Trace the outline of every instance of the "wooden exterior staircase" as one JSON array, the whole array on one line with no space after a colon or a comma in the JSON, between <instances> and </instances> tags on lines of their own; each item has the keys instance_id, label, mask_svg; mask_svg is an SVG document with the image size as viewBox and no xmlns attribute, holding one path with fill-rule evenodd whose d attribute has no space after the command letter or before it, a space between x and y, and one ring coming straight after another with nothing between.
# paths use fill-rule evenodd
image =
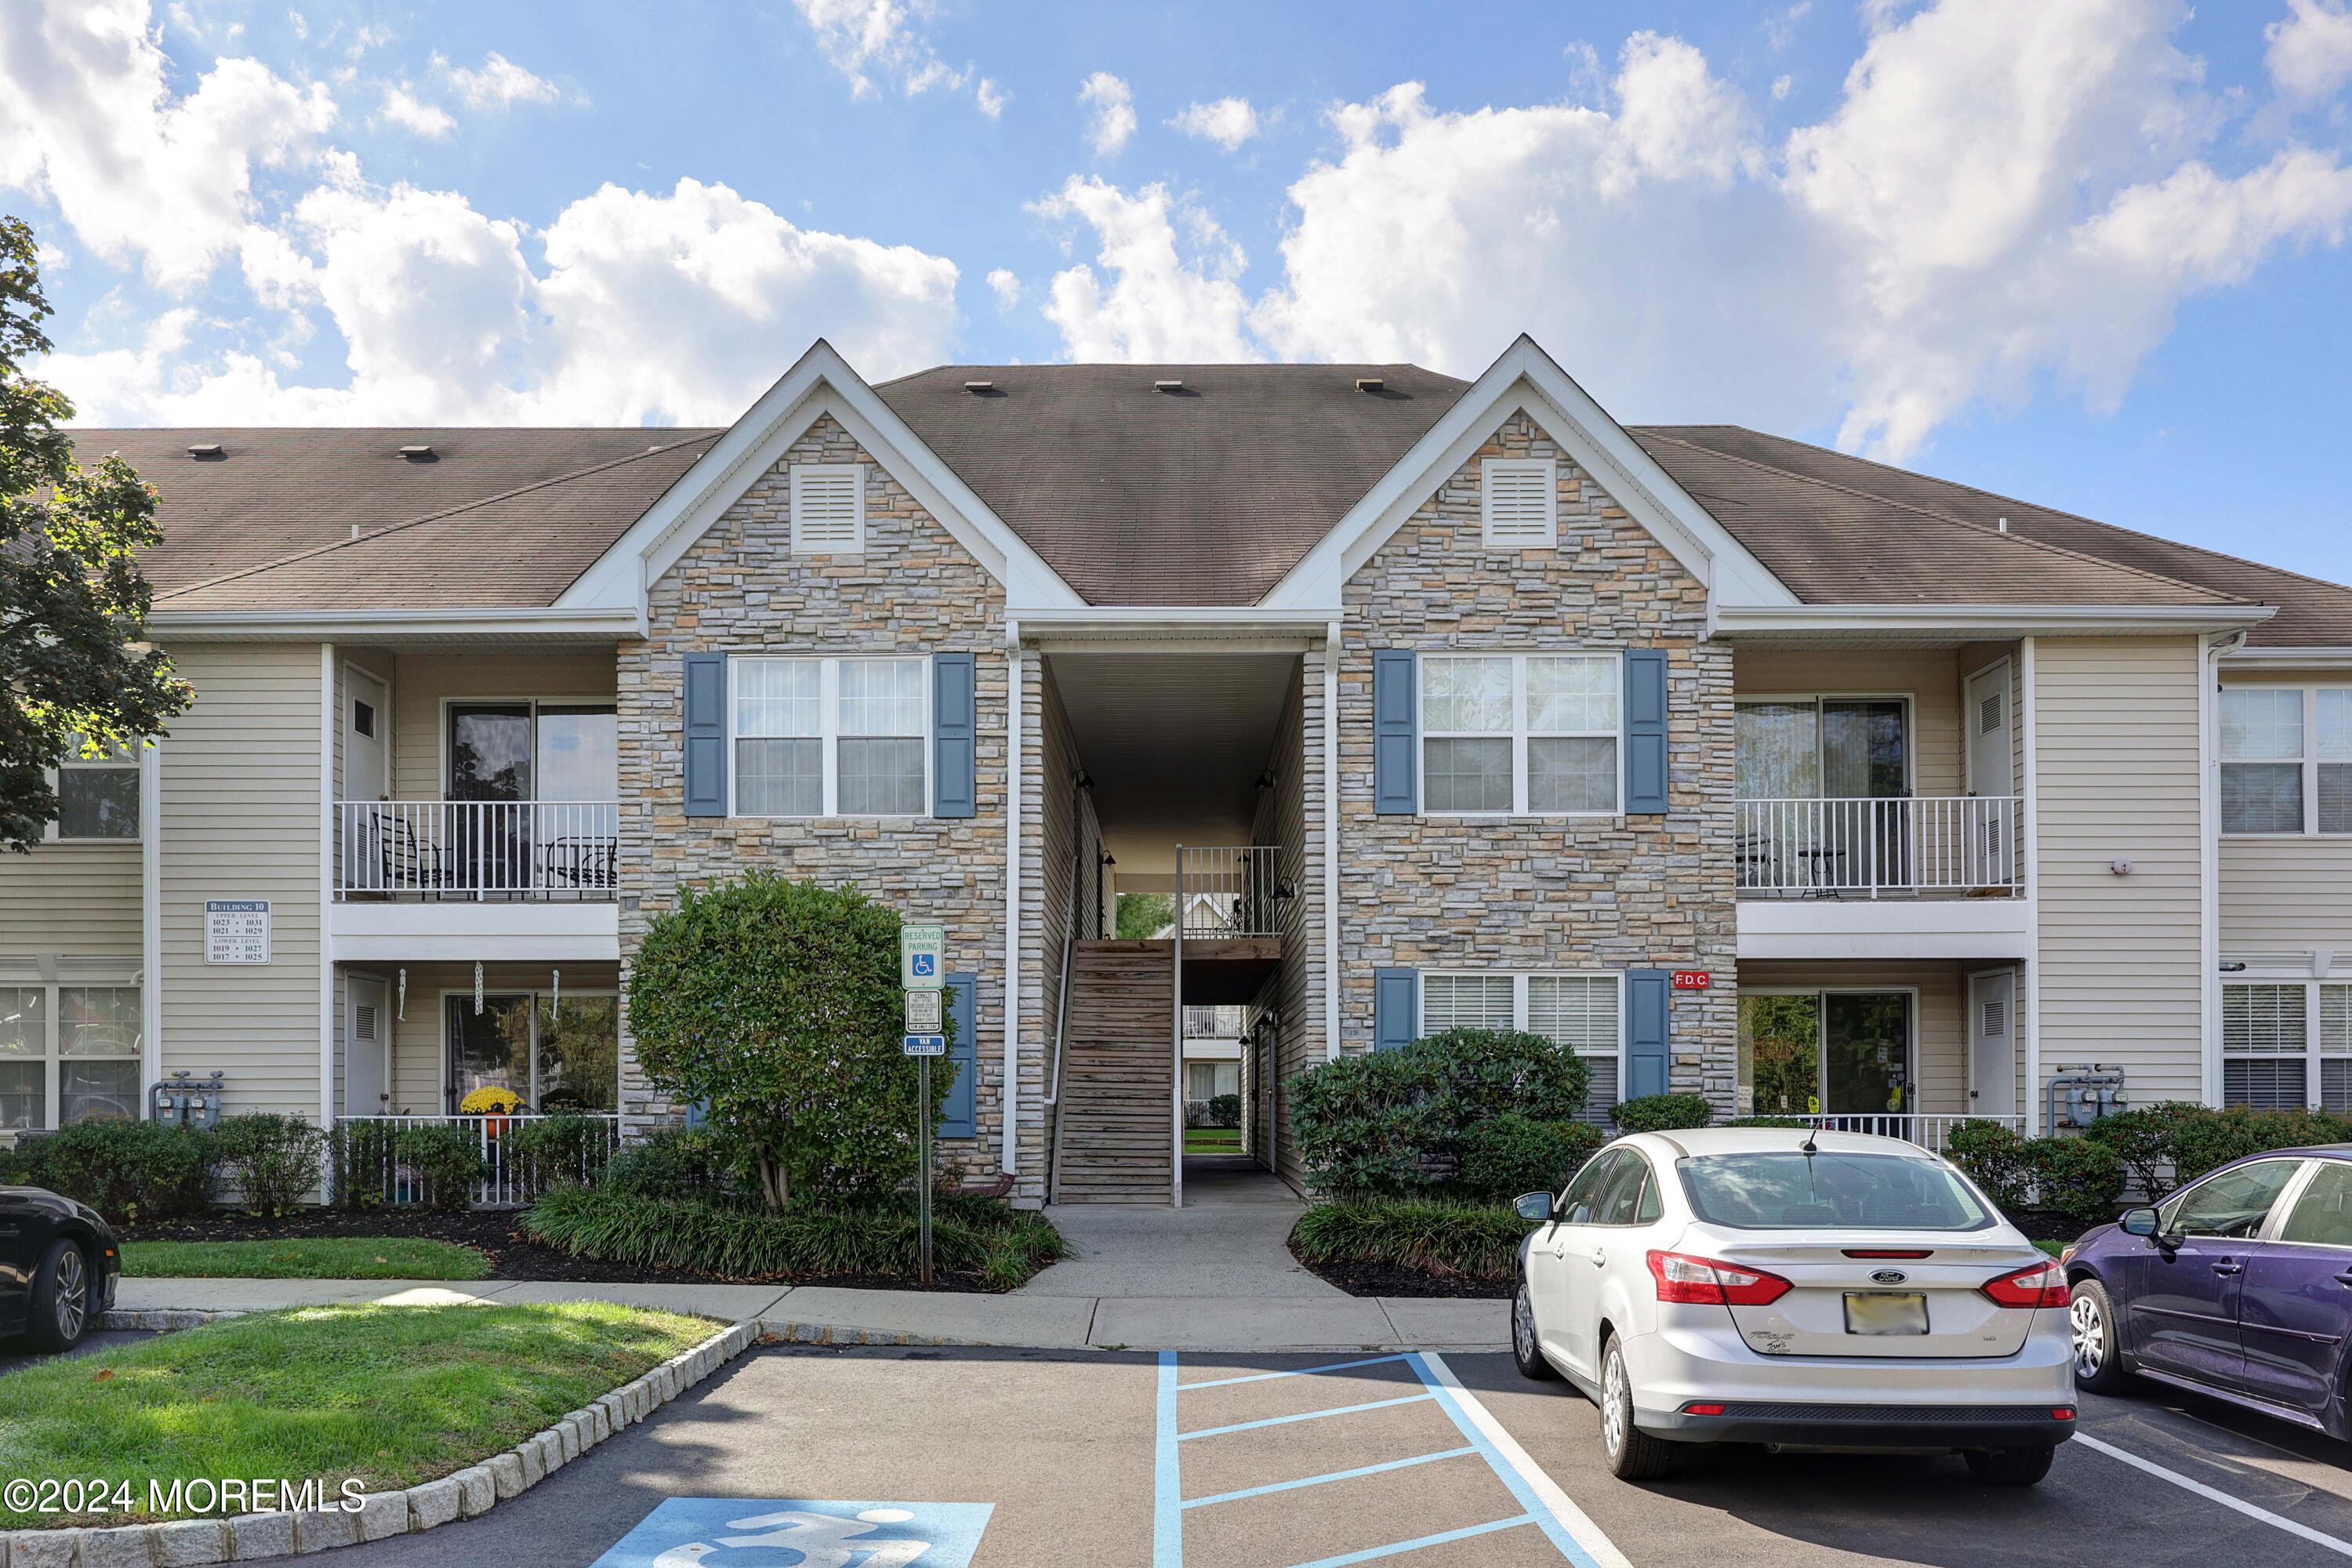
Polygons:
<instances>
[{"instance_id":1,"label":"wooden exterior staircase","mask_svg":"<svg viewBox=\"0 0 2352 1568\"><path fill-rule=\"evenodd\" d=\"M1168 1204L1173 1201L1174 969L1172 943L1163 941L1079 940L1073 946L1068 988L1065 1074L1060 1091L1053 1199L1064 1203Z\"/></svg>"}]
</instances>

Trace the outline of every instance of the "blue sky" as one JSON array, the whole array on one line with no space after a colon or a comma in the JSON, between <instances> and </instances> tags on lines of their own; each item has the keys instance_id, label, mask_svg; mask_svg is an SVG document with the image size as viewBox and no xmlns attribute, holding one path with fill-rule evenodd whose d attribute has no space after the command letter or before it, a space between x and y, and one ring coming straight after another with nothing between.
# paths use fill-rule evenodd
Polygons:
<instances>
[{"instance_id":1,"label":"blue sky","mask_svg":"<svg viewBox=\"0 0 2352 1568\"><path fill-rule=\"evenodd\" d=\"M987 5L976 0L776 0L772 5L335 5L318 0L24 0L0 8L0 207L32 218L46 243L58 353L44 367L97 421L140 424L725 422L820 333L875 379L946 360L1409 359L1468 376L1525 329L1626 422L1738 422L1860 451L2107 520L2352 580L2342 465L2352 347L2352 19L2343 0L1783 0L1778 4Z\"/></svg>"}]
</instances>

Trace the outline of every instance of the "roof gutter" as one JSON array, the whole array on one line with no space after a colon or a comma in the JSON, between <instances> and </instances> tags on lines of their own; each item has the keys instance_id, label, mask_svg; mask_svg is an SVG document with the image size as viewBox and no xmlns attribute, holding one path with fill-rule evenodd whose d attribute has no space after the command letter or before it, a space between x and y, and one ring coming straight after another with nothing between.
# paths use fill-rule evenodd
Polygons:
<instances>
[{"instance_id":1,"label":"roof gutter","mask_svg":"<svg viewBox=\"0 0 2352 1568\"><path fill-rule=\"evenodd\" d=\"M1260 605L1140 606L1033 606L1014 611L1025 638L1059 644L1178 642L1274 639L1302 642L1320 641L1331 618L1330 609L1315 607L1276 608Z\"/></svg>"},{"instance_id":2,"label":"roof gutter","mask_svg":"<svg viewBox=\"0 0 2352 1568\"><path fill-rule=\"evenodd\" d=\"M504 637L510 640L595 642L641 638L648 633L643 611L629 608L540 606L440 609L239 611L152 611L144 623L145 635L156 640L182 642L234 640L344 641Z\"/></svg>"},{"instance_id":3,"label":"roof gutter","mask_svg":"<svg viewBox=\"0 0 2352 1568\"><path fill-rule=\"evenodd\" d=\"M2336 668L2352 668L2352 646L2263 647L2256 647L2241 646L2222 650L2219 658L2223 664L2234 667L2245 666Z\"/></svg>"},{"instance_id":4,"label":"roof gutter","mask_svg":"<svg viewBox=\"0 0 2352 1568\"><path fill-rule=\"evenodd\" d=\"M1928 604L1883 605L1720 605L1715 614L1717 635L1761 640L1863 633L1938 634L1972 637L2064 635L2092 636L2215 633L2244 629L2273 617L2273 606L2252 605L2055 605Z\"/></svg>"}]
</instances>

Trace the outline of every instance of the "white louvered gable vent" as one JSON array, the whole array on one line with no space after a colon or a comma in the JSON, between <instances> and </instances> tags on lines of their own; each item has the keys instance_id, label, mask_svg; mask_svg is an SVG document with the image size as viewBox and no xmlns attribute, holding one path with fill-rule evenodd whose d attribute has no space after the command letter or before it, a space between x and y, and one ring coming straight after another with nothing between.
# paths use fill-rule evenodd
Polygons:
<instances>
[{"instance_id":1,"label":"white louvered gable vent","mask_svg":"<svg viewBox=\"0 0 2352 1568\"><path fill-rule=\"evenodd\" d=\"M1482 465L1482 529L1484 544L1492 549L1556 548L1557 542L1555 463L1549 458L1537 459L1489 459Z\"/></svg>"},{"instance_id":2,"label":"white louvered gable vent","mask_svg":"<svg viewBox=\"0 0 2352 1568\"><path fill-rule=\"evenodd\" d=\"M794 465L790 471L791 546L794 553L858 552L864 548L863 465Z\"/></svg>"}]
</instances>

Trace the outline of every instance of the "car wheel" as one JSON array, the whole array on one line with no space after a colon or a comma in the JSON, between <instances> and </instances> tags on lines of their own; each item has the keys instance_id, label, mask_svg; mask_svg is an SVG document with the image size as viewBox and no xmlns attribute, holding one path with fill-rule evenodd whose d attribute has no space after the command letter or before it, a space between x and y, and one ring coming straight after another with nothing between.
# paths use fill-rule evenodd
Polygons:
<instances>
[{"instance_id":1,"label":"car wheel","mask_svg":"<svg viewBox=\"0 0 2352 1568\"><path fill-rule=\"evenodd\" d=\"M1514 1358L1520 1374L1529 1379L1542 1381L1557 1380L1559 1374L1544 1355L1538 1341L1528 1281L1523 1275L1516 1280L1511 1301L1511 1335Z\"/></svg>"},{"instance_id":2,"label":"car wheel","mask_svg":"<svg viewBox=\"0 0 2352 1568\"><path fill-rule=\"evenodd\" d=\"M1611 1471L1617 1479L1632 1481L1655 1479L1666 1474L1672 1460L1672 1445L1639 1430L1634 1422L1634 1405L1629 1376L1618 1341L1612 1334L1603 1348L1600 1400L1601 1438Z\"/></svg>"},{"instance_id":3,"label":"car wheel","mask_svg":"<svg viewBox=\"0 0 2352 1568\"><path fill-rule=\"evenodd\" d=\"M2110 1395L2121 1392L2130 1382L2129 1373L2123 1363L2113 1307L2101 1283L2088 1278L2074 1285L2068 1311L2074 1378L2078 1389Z\"/></svg>"},{"instance_id":4,"label":"car wheel","mask_svg":"<svg viewBox=\"0 0 2352 1568\"><path fill-rule=\"evenodd\" d=\"M2034 1485L2043 1479L2051 1468L2055 1451L2051 1447L1966 1451L1964 1458L1975 1479L1989 1485L2021 1487Z\"/></svg>"},{"instance_id":5,"label":"car wheel","mask_svg":"<svg viewBox=\"0 0 2352 1568\"><path fill-rule=\"evenodd\" d=\"M26 1332L35 1349L53 1352L68 1351L79 1344L89 1330L89 1277L86 1257L75 1243L62 1239L53 1242L34 1276Z\"/></svg>"}]
</instances>

